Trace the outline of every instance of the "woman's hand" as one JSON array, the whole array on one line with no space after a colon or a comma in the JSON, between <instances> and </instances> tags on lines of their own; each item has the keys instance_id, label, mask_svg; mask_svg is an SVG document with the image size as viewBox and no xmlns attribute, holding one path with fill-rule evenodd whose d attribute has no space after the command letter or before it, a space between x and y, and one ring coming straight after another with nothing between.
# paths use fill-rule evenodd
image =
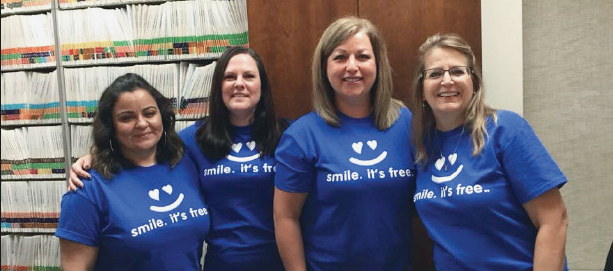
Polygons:
<instances>
[{"instance_id":1,"label":"woman's hand","mask_svg":"<svg viewBox=\"0 0 613 271\"><path fill-rule=\"evenodd\" d=\"M78 187L83 187L83 183L79 177L85 178L87 179L91 178L90 174L86 171L91 168L92 156L88 154L78 159L73 165L72 163L71 169L69 175L70 176L68 184L68 190L76 191Z\"/></svg>"}]
</instances>

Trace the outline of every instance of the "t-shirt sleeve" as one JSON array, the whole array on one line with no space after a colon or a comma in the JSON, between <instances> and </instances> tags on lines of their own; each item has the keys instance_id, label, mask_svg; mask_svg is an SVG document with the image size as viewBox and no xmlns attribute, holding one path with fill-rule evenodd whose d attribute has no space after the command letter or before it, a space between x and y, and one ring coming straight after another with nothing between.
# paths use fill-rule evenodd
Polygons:
<instances>
[{"instance_id":1,"label":"t-shirt sleeve","mask_svg":"<svg viewBox=\"0 0 613 271\"><path fill-rule=\"evenodd\" d=\"M509 179L514 192L522 204L523 204L537 197L543 193L553 188L563 186L567 181L565 176L553 159L528 123L521 116L516 116L512 124L516 127L515 133L507 144L503 146L503 155L502 164Z\"/></svg>"},{"instance_id":2,"label":"t-shirt sleeve","mask_svg":"<svg viewBox=\"0 0 613 271\"><path fill-rule=\"evenodd\" d=\"M90 246L99 246L98 241L100 234L100 215L98 209L92 202L84 197L84 195L78 192L67 192L63 197L61 203L61 211L57 229L54 236Z\"/></svg>"},{"instance_id":3,"label":"t-shirt sleeve","mask_svg":"<svg viewBox=\"0 0 613 271\"><path fill-rule=\"evenodd\" d=\"M314 173L314 168L308 157L304 146L304 142L300 142L295 137L291 131L287 131L282 137L275 152L276 163L275 186L280 189L289 192L305 193L309 192L313 183Z\"/></svg>"},{"instance_id":4,"label":"t-shirt sleeve","mask_svg":"<svg viewBox=\"0 0 613 271\"><path fill-rule=\"evenodd\" d=\"M178 132L178 134L181 139L185 145L185 153L195 161L196 153L194 153L194 148L199 151L197 143L195 141L195 134L198 128L196 123L189 126Z\"/></svg>"}]
</instances>

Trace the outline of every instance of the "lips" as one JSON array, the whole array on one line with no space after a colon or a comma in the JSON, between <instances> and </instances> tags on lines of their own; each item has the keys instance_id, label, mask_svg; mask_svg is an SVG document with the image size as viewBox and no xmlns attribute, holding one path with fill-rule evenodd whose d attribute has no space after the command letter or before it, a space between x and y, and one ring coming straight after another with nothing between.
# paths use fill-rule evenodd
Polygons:
<instances>
[{"instance_id":1,"label":"lips","mask_svg":"<svg viewBox=\"0 0 613 271\"><path fill-rule=\"evenodd\" d=\"M458 96L459 94L459 92L443 92L436 95L439 97L451 97Z\"/></svg>"},{"instance_id":2,"label":"lips","mask_svg":"<svg viewBox=\"0 0 613 271\"><path fill-rule=\"evenodd\" d=\"M143 133L134 135L134 137L138 138L142 138L147 136L152 133L149 132L147 133Z\"/></svg>"},{"instance_id":3,"label":"lips","mask_svg":"<svg viewBox=\"0 0 613 271\"><path fill-rule=\"evenodd\" d=\"M347 78L343 78L343 81L349 82L351 83L360 81L363 79L360 77L345 77Z\"/></svg>"}]
</instances>

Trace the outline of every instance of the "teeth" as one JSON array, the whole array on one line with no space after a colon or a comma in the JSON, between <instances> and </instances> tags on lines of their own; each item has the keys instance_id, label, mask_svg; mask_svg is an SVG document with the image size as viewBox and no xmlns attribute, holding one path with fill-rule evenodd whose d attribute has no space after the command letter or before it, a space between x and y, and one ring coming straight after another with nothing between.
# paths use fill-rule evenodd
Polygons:
<instances>
[{"instance_id":1,"label":"teeth","mask_svg":"<svg viewBox=\"0 0 613 271\"><path fill-rule=\"evenodd\" d=\"M439 96L444 97L458 96L457 95L459 94L456 92L445 92L447 93L443 93L439 94Z\"/></svg>"},{"instance_id":2,"label":"teeth","mask_svg":"<svg viewBox=\"0 0 613 271\"><path fill-rule=\"evenodd\" d=\"M360 80L359 78L346 78L343 80L351 82L356 82Z\"/></svg>"}]
</instances>

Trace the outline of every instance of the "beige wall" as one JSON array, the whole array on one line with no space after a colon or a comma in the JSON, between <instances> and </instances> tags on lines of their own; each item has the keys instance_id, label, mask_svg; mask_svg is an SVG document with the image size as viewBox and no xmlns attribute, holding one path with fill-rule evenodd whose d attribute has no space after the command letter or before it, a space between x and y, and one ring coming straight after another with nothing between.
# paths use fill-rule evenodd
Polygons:
<instances>
[{"instance_id":1,"label":"beige wall","mask_svg":"<svg viewBox=\"0 0 613 271\"><path fill-rule=\"evenodd\" d=\"M487 103L495 108L510 110L523 115L523 82L522 13L522 1L514 0L481 0L482 40L482 67Z\"/></svg>"},{"instance_id":2,"label":"beige wall","mask_svg":"<svg viewBox=\"0 0 613 271\"><path fill-rule=\"evenodd\" d=\"M549 0L511 2L511 1L482 0L483 17L483 64L489 103L496 107L522 112L569 179L568 184L561 190L567 206L570 225L568 233L567 254L570 269L574 271L587 270L603 270L607 252L613 239L613 176L610 172L613 166L613 0ZM522 48L523 93L518 93L516 68L518 47ZM510 73L505 76L503 68L512 62ZM517 25L523 25L521 38L517 37ZM522 12L517 14L517 2L522 6ZM504 14L498 12L506 9L510 13ZM506 50L512 54L503 54Z\"/></svg>"}]
</instances>

